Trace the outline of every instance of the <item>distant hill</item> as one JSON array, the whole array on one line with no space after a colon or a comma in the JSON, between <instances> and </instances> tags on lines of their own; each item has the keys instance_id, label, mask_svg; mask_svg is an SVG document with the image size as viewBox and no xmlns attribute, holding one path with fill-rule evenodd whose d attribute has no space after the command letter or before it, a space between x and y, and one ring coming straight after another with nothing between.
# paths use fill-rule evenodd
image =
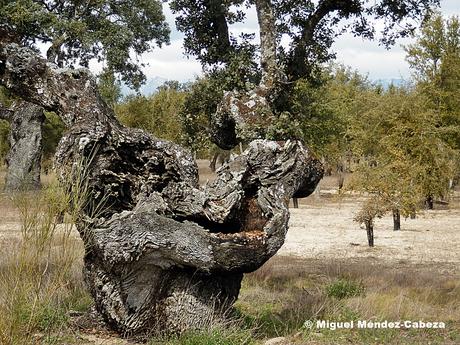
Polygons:
<instances>
[{"instance_id":1,"label":"distant hill","mask_svg":"<svg viewBox=\"0 0 460 345\"><path fill-rule=\"evenodd\" d=\"M140 89L140 94L145 95L143 96L148 96L152 94L157 91L157 88L164 84L164 83L169 80L161 77L155 77L147 80L146 84L143 85ZM136 92L129 88L124 84L122 84L121 89L122 95L125 96L136 93Z\"/></svg>"},{"instance_id":2,"label":"distant hill","mask_svg":"<svg viewBox=\"0 0 460 345\"><path fill-rule=\"evenodd\" d=\"M392 79L378 79L373 82L376 85L381 85L384 89L388 89L390 86L391 85L398 86L396 87L402 86L408 83L408 81L404 79L390 78Z\"/></svg>"}]
</instances>

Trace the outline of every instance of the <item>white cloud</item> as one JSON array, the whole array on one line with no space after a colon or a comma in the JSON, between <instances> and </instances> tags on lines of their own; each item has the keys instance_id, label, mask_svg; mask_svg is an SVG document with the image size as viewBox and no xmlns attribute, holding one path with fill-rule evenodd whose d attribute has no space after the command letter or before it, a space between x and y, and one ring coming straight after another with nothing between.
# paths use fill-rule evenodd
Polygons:
<instances>
[{"instance_id":1,"label":"white cloud","mask_svg":"<svg viewBox=\"0 0 460 345\"><path fill-rule=\"evenodd\" d=\"M369 75L371 80L384 79L408 79L410 76L409 66L405 60L405 52L401 46L403 44L407 44L411 41L409 39L399 40L395 46L388 50L381 46L375 41L369 41L346 34L339 38L332 48L337 54L336 62L349 66L353 69L358 70L360 73Z\"/></svg>"},{"instance_id":2,"label":"white cloud","mask_svg":"<svg viewBox=\"0 0 460 345\"><path fill-rule=\"evenodd\" d=\"M454 15L459 16L460 14L460 4L459 0L441 0L441 5L442 13L446 16L452 16Z\"/></svg>"},{"instance_id":3,"label":"white cloud","mask_svg":"<svg viewBox=\"0 0 460 345\"><path fill-rule=\"evenodd\" d=\"M333 46L333 50L337 53L337 58L336 62L349 66L363 74L368 74L371 80L384 79L409 79L411 71L408 64L405 60L406 54L402 46L412 43L413 39L407 38L398 40L395 46L388 50L382 46L379 45L377 41L371 41L363 40L350 34L346 34L338 38ZM460 14L460 0L441 0L441 12L446 17ZM380 27L376 27L377 32Z\"/></svg>"},{"instance_id":4,"label":"white cloud","mask_svg":"<svg viewBox=\"0 0 460 345\"><path fill-rule=\"evenodd\" d=\"M157 76L171 80L187 81L195 78L195 76L202 74L200 63L192 57L186 57L183 53L182 40L173 40L171 44L160 49L156 48L151 52L144 54L139 61L149 64L143 70L149 79Z\"/></svg>"},{"instance_id":5,"label":"white cloud","mask_svg":"<svg viewBox=\"0 0 460 345\"><path fill-rule=\"evenodd\" d=\"M405 52L399 49L395 49L388 51L378 52L380 51L360 49L354 46L347 49L342 49L338 52L336 62L349 66L363 74L367 74L371 80L386 79L408 79L410 75L409 67L405 60Z\"/></svg>"},{"instance_id":6,"label":"white cloud","mask_svg":"<svg viewBox=\"0 0 460 345\"><path fill-rule=\"evenodd\" d=\"M144 68L144 72L148 78L159 77L164 78L169 80L188 81L194 80L198 76L202 75L201 65L196 61L179 60L171 61L166 61L159 59L152 58L149 62L149 67Z\"/></svg>"}]
</instances>

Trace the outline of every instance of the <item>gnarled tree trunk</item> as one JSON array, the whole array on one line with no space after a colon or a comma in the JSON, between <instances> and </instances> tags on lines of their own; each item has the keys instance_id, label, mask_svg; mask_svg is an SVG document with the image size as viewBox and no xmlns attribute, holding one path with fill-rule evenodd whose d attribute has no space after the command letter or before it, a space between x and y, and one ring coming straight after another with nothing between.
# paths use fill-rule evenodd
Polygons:
<instances>
[{"instance_id":1,"label":"gnarled tree trunk","mask_svg":"<svg viewBox=\"0 0 460 345\"><path fill-rule=\"evenodd\" d=\"M169 142L159 140L140 130L123 127L99 96L95 82L87 70L59 69L40 58L32 51L14 44L0 44L0 82L24 99L56 112L70 129L59 143L55 164L61 176L67 173L86 157L89 163L86 175L93 205L105 201L106 206L101 214L93 215L89 206L84 211L77 227L85 244L84 275L98 310L116 330L132 333L149 332L158 327L172 331L204 327L209 320L221 317L237 298L243 273L255 270L276 253L283 243L288 227L289 214L288 205L290 197L304 197L313 192L322 175L322 164L298 141L275 142L264 140L253 140L244 152L221 168L214 182L198 187L197 167L189 151Z\"/></svg>"},{"instance_id":2,"label":"gnarled tree trunk","mask_svg":"<svg viewBox=\"0 0 460 345\"><path fill-rule=\"evenodd\" d=\"M6 158L6 162L8 168L5 183L5 190L10 191L27 190L40 188L40 178L42 147L42 126L45 119L42 108L34 104L27 102L22 102L12 110L1 107L0 118L8 121L11 127L10 132L10 150Z\"/></svg>"}]
</instances>

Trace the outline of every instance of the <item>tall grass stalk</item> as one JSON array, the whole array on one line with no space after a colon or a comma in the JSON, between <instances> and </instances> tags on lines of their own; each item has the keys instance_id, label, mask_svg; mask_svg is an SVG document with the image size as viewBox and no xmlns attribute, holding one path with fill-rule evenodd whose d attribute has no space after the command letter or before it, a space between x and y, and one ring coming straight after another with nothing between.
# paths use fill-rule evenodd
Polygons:
<instances>
[{"instance_id":1,"label":"tall grass stalk","mask_svg":"<svg viewBox=\"0 0 460 345\"><path fill-rule=\"evenodd\" d=\"M61 177L61 182L54 182L39 192L20 192L12 196L12 201L18 210L21 226L20 236L13 237L1 246L4 254L0 263L0 345L20 344L53 343L67 326L69 311L87 309L92 302L85 289L81 272L83 252L83 244L76 233L74 224L78 221L83 209L89 209L88 169L91 159L83 159L73 166L70 173ZM92 208L95 213L101 212L102 206L98 205Z\"/></svg>"}]
</instances>

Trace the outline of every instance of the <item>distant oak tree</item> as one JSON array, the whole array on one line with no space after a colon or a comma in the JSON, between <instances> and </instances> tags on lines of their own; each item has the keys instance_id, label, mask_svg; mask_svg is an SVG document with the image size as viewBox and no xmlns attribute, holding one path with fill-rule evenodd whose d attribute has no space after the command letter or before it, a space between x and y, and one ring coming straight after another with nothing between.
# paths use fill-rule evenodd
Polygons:
<instances>
[{"instance_id":1,"label":"distant oak tree","mask_svg":"<svg viewBox=\"0 0 460 345\"><path fill-rule=\"evenodd\" d=\"M46 54L48 61L53 62L61 66L88 66L91 59L105 64L108 70L121 74L123 81L137 88L145 79L145 75L141 70L142 64L135 58L141 54L150 50L154 44L161 45L169 42L169 28L163 15L161 1L150 1L136 0L127 2L114 0L108 1L86 1L20 0L18 1L3 1L0 5L0 21L13 27L18 40L23 45L38 48L39 43L46 45Z\"/></svg>"}]
</instances>

